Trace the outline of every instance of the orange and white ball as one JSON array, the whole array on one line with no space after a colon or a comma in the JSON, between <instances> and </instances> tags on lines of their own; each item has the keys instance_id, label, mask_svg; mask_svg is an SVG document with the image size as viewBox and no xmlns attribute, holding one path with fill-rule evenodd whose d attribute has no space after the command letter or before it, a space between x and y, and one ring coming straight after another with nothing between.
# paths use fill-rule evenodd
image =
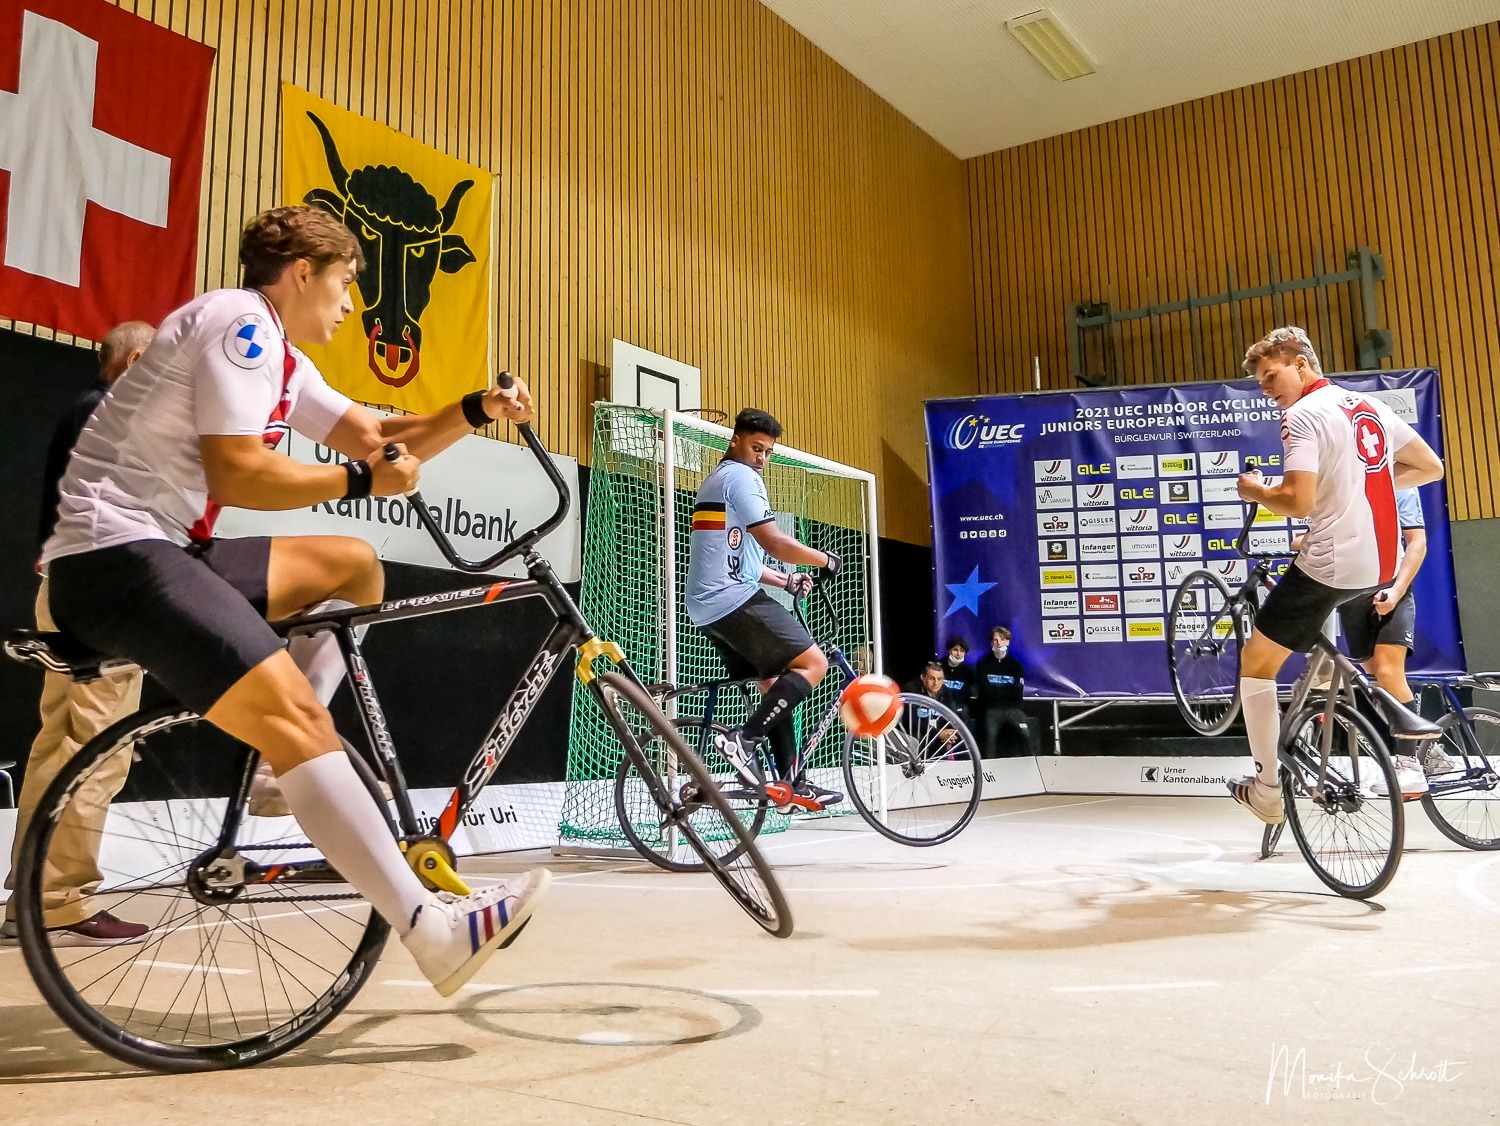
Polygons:
<instances>
[{"instance_id":1,"label":"orange and white ball","mask_svg":"<svg viewBox=\"0 0 1500 1126\"><path fill-rule=\"evenodd\" d=\"M844 689L840 702L840 718L846 730L859 737L874 738L888 733L895 725L900 715L902 706L899 686L888 677L877 674L866 674L856 678Z\"/></svg>"}]
</instances>

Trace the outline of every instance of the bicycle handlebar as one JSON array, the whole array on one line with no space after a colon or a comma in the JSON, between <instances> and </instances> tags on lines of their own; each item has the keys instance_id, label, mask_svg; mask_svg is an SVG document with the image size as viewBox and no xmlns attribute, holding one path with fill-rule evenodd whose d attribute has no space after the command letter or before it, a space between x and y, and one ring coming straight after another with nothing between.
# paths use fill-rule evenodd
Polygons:
<instances>
[{"instance_id":1,"label":"bicycle handlebar","mask_svg":"<svg viewBox=\"0 0 1500 1126\"><path fill-rule=\"evenodd\" d=\"M1260 507L1258 503L1250 502L1247 508L1247 514L1241 530L1235 542L1235 548L1242 557L1249 559L1275 559L1284 558L1294 554L1290 549L1290 539L1286 551L1256 552L1249 550L1249 537Z\"/></svg>"},{"instance_id":2,"label":"bicycle handlebar","mask_svg":"<svg viewBox=\"0 0 1500 1126\"><path fill-rule=\"evenodd\" d=\"M561 523L568 513L571 499L566 483L529 423L522 423L517 428L524 441L552 484L558 496L558 507L547 520L512 540L488 559L477 561L467 560L460 556L431 514L419 491L414 489L406 495L420 522L447 561L458 570L471 573L484 573L527 550ZM505 389L515 386L511 372L503 371L497 377L497 386ZM392 443L384 447L386 459L393 461L399 459L400 453Z\"/></svg>"}]
</instances>

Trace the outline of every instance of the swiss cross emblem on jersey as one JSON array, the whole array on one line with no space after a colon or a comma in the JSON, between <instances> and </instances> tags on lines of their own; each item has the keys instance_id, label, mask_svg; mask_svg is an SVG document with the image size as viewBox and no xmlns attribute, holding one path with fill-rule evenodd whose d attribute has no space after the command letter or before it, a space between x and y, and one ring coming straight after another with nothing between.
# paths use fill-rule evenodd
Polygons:
<instances>
[{"instance_id":1,"label":"swiss cross emblem on jersey","mask_svg":"<svg viewBox=\"0 0 1500 1126\"><path fill-rule=\"evenodd\" d=\"M0 0L0 314L98 340L117 323L135 318L155 324L194 293L204 133L213 50L102 0Z\"/></svg>"},{"instance_id":2,"label":"swiss cross emblem on jersey","mask_svg":"<svg viewBox=\"0 0 1500 1126\"><path fill-rule=\"evenodd\" d=\"M1373 471L1385 468L1387 461L1387 444L1385 431L1377 416L1367 409L1355 409L1350 416L1354 430L1357 455L1368 471Z\"/></svg>"}]
</instances>

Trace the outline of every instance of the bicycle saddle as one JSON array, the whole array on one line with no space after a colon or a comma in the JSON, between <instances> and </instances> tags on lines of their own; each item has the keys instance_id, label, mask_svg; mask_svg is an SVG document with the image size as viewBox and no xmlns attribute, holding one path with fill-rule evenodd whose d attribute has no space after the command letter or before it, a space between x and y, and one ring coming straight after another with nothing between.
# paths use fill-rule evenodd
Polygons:
<instances>
[{"instance_id":1,"label":"bicycle saddle","mask_svg":"<svg viewBox=\"0 0 1500 1126\"><path fill-rule=\"evenodd\" d=\"M1371 685L1371 692L1378 704L1381 713L1395 739L1406 740L1424 740L1438 737L1443 729L1416 714L1400 702L1387 690L1377 685Z\"/></svg>"},{"instance_id":2,"label":"bicycle saddle","mask_svg":"<svg viewBox=\"0 0 1500 1126\"><path fill-rule=\"evenodd\" d=\"M62 633L31 630L16 630L8 636L3 645L6 654L21 663L34 665L49 671L69 676L77 682L86 682L136 668L134 662L97 652Z\"/></svg>"}]
</instances>

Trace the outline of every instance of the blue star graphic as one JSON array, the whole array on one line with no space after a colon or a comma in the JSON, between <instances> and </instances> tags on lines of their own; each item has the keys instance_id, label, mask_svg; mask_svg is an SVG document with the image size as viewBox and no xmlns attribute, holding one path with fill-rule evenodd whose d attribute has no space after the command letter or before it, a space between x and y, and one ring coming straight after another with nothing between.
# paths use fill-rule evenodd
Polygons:
<instances>
[{"instance_id":1,"label":"blue star graphic","mask_svg":"<svg viewBox=\"0 0 1500 1126\"><path fill-rule=\"evenodd\" d=\"M967 609L978 616L978 601L983 594L998 584L979 581L977 565L963 584L943 584L954 596L954 600L943 616L945 618L960 610Z\"/></svg>"}]
</instances>

